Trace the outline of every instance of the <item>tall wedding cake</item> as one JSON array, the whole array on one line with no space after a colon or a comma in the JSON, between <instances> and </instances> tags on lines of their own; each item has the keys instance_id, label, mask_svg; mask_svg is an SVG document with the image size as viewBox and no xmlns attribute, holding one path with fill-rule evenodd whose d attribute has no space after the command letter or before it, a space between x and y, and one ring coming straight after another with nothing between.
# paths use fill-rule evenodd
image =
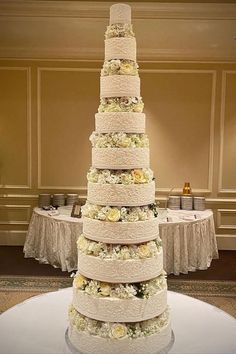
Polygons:
<instances>
[{"instance_id":1,"label":"tall wedding cake","mask_svg":"<svg viewBox=\"0 0 236 354\"><path fill-rule=\"evenodd\" d=\"M110 22L105 34L105 59L100 78L100 105L96 117L96 128L90 138L92 145L92 166L88 173L88 199L82 209L83 221L83 234L78 237L78 271L73 282L73 300L69 312L69 323L68 338L73 347L83 354L155 354L167 346L171 339L171 330L167 299L167 286L165 274L163 270L163 258L161 242L158 232L157 209L155 202L155 185L153 173L149 166L149 142L145 132L145 117L140 90L140 81L136 59L136 42L131 22L131 7L124 4L116 4L110 7Z\"/></svg>"}]
</instances>

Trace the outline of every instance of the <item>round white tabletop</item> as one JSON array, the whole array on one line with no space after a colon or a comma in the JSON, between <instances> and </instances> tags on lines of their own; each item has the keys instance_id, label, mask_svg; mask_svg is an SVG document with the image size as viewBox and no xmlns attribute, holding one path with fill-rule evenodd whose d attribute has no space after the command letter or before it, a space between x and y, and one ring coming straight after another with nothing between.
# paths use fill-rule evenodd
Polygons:
<instances>
[{"instance_id":1,"label":"round white tabletop","mask_svg":"<svg viewBox=\"0 0 236 354\"><path fill-rule=\"evenodd\" d=\"M67 313L68 307L72 299L72 288L65 289L37 296L27 300L15 306L3 313L0 317L0 354L61 354L70 353L65 342L65 332L68 325L67 320ZM225 312L213 306L185 295L172 292L168 292L168 302L171 308L172 323L172 327L175 337L175 342L169 353L174 354L236 354L236 343L235 339L236 329L236 320Z\"/></svg>"}]
</instances>

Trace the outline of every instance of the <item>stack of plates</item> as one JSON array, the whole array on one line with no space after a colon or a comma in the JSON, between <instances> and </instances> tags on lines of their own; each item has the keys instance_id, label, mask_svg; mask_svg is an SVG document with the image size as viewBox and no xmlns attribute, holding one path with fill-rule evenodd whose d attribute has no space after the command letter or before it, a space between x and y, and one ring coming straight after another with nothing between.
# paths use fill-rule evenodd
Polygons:
<instances>
[{"instance_id":1,"label":"stack of plates","mask_svg":"<svg viewBox=\"0 0 236 354\"><path fill-rule=\"evenodd\" d=\"M182 196L181 199L181 208L184 210L192 210L193 208L193 200L192 196Z\"/></svg>"},{"instance_id":2,"label":"stack of plates","mask_svg":"<svg viewBox=\"0 0 236 354\"><path fill-rule=\"evenodd\" d=\"M180 196L169 196L168 203L168 208L174 210L179 210L180 208Z\"/></svg>"},{"instance_id":3,"label":"stack of plates","mask_svg":"<svg viewBox=\"0 0 236 354\"><path fill-rule=\"evenodd\" d=\"M65 204L65 195L63 194L53 194L53 203L52 201L53 206L64 206Z\"/></svg>"},{"instance_id":4,"label":"stack of plates","mask_svg":"<svg viewBox=\"0 0 236 354\"><path fill-rule=\"evenodd\" d=\"M205 210L205 197L194 197L194 202L193 200L194 206L194 210L202 211Z\"/></svg>"},{"instance_id":5,"label":"stack of plates","mask_svg":"<svg viewBox=\"0 0 236 354\"><path fill-rule=\"evenodd\" d=\"M48 206L47 207L51 205L51 195L49 194L39 194L39 200L38 204L40 208L44 207Z\"/></svg>"},{"instance_id":6,"label":"stack of plates","mask_svg":"<svg viewBox=\"0 0 236 354\"><path fill-rule=\"evenodd\" d=\"M67 194L66 199L66 205L72 205L76 202L78 202L78 194Z\"/></svg>"}]
</instances>

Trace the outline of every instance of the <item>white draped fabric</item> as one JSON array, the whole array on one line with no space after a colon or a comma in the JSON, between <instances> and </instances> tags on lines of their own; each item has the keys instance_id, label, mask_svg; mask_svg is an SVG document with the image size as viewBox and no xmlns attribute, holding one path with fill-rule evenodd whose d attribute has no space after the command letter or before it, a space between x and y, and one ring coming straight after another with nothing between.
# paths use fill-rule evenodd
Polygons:
<instances>
[{"instance_id":1,"label":"white draped fabric","mask_svg":"<svg viewBox=\"0 0 236 354\"><path fill-rule=\"evenodd\" d=\"M207 269L210 265L213 258L218 258L218 252L214 224L213 214L211 210L199 211L188 211L180 210L178 211L168 210L166 215L169 221L169 222L162 220L159 226L160 232L160 237L162 238L163 246L164 268L168 274L172 273L176 275L190 271L202 270Z\"/></svg>"},{"instance_id":2,"label":"white draped fabric","mask_svg":"<svg viewBox=\"0 0 236 354\"><path fill-rule=\"evenodd\" d=\"M165 214L160 212L160 234L163 244L164 268L168 274L172 273L176 275L193 271L207 269L210 265L213 258L218 258L218 253L215 234L213 214L211 210L199 212L179 210L181 211L166 210ZM27 236L24 247L25 258L32 257L38 260L42 263L49 263L55 267L59 267L64 271L71 271L77 269L77 249L76 242L78 237L82 232L82 219L72 218L65 214L70 214L70 212L64 208L60 208L60 215L56 216L49 216L48 212L35 208L31 219Z\"/></svg>"},{"instance_id":3,"label":"white draped fabric","mask_svg":"<svg viewBox=\"0 0 236 354\"><path fill-rule=\"evenodd\" d=\"M72 296L72 287L55 292L51 292L39 296L35 296L9 309L0 316L0 354L72 354L65 342L65 332L68 325L67 315L68 307L71 302ZM171 317L172 327L175 337L175 342L168 354L232 354L236 353L236 343L235 339L236 327L236 323L235 319L218 308L188 296L168 291L168 303L171 309Z\"/></svg>"},{"instance_id":4,"label":"white draped fabric","mask_svg":"<svg viewBox=\"0 0 236 354\"><path fill-rule=\"evenodd\" d=\"M24 247L25 258L33 257L41 263L48 263L56 268L60 268L64 271L71 271L77 269L77 251L76 242L78 237L82 232L82 219L73 218L67 215L61 214L57 216L49 216L48 212L42 210L38 208L35 208L31 219ZM66 209L62 210L65 214Z\"/></svg>"}]
</instances>

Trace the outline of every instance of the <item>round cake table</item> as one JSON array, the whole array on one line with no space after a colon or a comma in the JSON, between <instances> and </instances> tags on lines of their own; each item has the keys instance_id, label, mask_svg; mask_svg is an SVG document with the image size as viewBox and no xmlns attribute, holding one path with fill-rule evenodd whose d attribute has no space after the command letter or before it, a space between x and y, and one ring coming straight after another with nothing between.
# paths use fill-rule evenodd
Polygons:
<instances>
[{"instance_id":1,"label":"round cake table","mask_svg":"<svg viewBox=\"0 0 236 354\"><path fill-rule=\"evenodd\" d=\"M78 237L82 232L83 223L81 218L75 218L70 216L71 214L72 206L62 207L58 208L59 215L50 215L49 212L45 211L40 208L34 208L24 246L24 252L26 259L31 257L36 259L41 263L50 264L56 268L60 268L64 271L71 271L77 269L77 264L78 260L76 242Z\"/></svg>"},{"instance_id":2,"label":"round cake table","mask_svg":"<svg viewBox=\"0 0 236 354\"><path fill-rule=\"evenodd\" d=\"M0 354L61 354L70 353L65 342L65 332L68 326L67 317L68 307L72 299L72 288L65 289L33 297L15 306L3 313L0 317ZM236 351L236 343L235 339L236 327L236 320L225 312L213 306L182 294L172 292L168 292L168 302L171 308L172 323L172 327L175 337L175 342L169 354L234 354Z\"/></svg>"}]
</instances>

